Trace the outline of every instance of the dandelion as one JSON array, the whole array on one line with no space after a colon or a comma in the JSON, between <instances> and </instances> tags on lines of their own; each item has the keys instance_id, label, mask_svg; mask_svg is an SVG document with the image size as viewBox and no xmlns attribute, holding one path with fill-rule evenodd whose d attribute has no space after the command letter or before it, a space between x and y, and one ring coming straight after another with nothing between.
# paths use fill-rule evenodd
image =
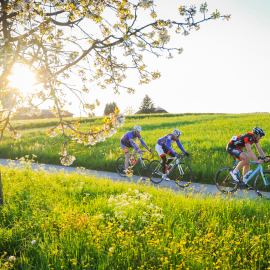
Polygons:
<instances>
[{"instance_id":1,"label":"dandelion","mask_svg":"<svg viewBox=\"0 0 270 270\"><path fill-rule=\"evenodd\" d=\"M114 248L112 247L110 247L109 250L110 253L113 253L114 252Z\"/></svg>"}]
</instances>

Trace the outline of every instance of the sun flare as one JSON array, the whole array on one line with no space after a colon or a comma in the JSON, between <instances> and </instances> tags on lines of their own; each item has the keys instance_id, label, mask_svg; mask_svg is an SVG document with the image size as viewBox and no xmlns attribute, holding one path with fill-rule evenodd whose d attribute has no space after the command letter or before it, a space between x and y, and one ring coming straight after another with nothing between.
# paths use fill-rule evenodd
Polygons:
<instances>
[{"instance_id":1,"label":"sun flare","mask_svg":"<svg viewBox=\"0 0 270 270\"><path fill-rule=\"evenodd\" d=\"M17 88L22 91L27 92L32 92L34 89L34 85L36 82L35 74L27 67L23 65L16 64L15 66L14 64L12 75L8 76L8 80L10 81L9 85L12 87Z\"/></svg>"}]
</instances>

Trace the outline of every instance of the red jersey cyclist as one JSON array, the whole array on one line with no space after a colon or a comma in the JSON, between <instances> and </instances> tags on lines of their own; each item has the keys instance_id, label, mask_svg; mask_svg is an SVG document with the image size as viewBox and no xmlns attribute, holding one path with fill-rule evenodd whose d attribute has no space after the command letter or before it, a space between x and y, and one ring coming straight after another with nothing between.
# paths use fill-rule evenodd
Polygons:
<instances>
[{"instance_id":1,"label":"red jersey cyclist","mask_svg":"<svg viewBox=\"0 0 270 270\"><path fill-rule=\"evenodd\" d=\"M189 158L190 154L186 152L184 148L179 140L180 135L181 137L181 133L178 129L174 129L172 134L168 134L158 140L155 148L157 153L158 153L162 160L162 165L163 173L162 178L167 181L169 181L170 180L167 175L168 168L167 167L172 160L171 159L167 161L165 153L171 156L172 157L180 157L180 154L178 154L172 149L171 144L175 142L176 142L180 150Z\"/></svg>"},{"instance_id":2,"label":"red jersey cyclist","mask_svg":"<svg viewBox=\"0 0 270 270\"><path fill-rule=\"evenodd\" d=\"M140 135L141 129L141 127L137 125L135 125L133 131L130 131L123 135L120 142L120 145L123 150L125 154L125 166L127 176L129 173L128 165L129 163L129 158L134 165L136 161L134 158L134 157L137 152L140 153L139 147L137 145L133 140L133 139L138 138L143 146L149 151L151 152L151 149L145 144ZM131 159L130 156L128 148L134 148L132 155Z\"/></svg>"},{"instance_id":3,"label":"red jersey cyclist","mask_svg":"<svg viewBox=\"0 0 270 270\"><path fill-rule=\"evenodd\" d=\"M240 169L243 168L243 179L245 182L245 175L248 173L249 169L249 163L251 157L256 163L262 164L264 160L259 160L255 155L251 148L251 144L255 144L256 148L260 155L260 156L264 157L265 155L261 147L259 142L262 137L265 136L264 130L258 127L254 127L253 129L253 133L248 133L243 135L233 136L226 149L229 154L236 158L241 160L238 164L236 168L230 173L235 181L239 182L237 175ZM245 146L247 150L247 154L242 150ZM268 160L270 159L265 159Z\"/></svg>"}]
</instances>

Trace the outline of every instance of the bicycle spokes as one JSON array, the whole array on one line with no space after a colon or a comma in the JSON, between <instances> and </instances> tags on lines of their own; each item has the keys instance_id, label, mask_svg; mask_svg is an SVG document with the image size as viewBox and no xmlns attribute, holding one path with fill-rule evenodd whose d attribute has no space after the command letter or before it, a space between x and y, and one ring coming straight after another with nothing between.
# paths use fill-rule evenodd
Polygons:
<instances>
[{"instance_id":1,"label":"bicycle spokes","mask_svg":"<svg viewBox=\"0 0 270 270\"><path fill-rule=\"evenodd\" d=\"M163 167L159 164L154 170L152 174L153 176L157 175L155 176L162 176L161 167Z\"/></svg>"},{"instance_id":2,"label":"bicycle spokes","mask_svg":"<svg viewBox=\"0 0 270 270\"><path fill-rule=\"evenodd\" d=\"M270 180L270 172L268 171L263 171L263 173L261 173L257 174L257 175L254 182L254 189L258 196L259 195L261 198L270 199L270 184L269 186Z\"/></svg>"},{"instance_id":3,"label":"bicycle spokes","mask_svg":"<svg viewBox=\"0 0 270 270\"><path fill-rule=\"evenodd\" d=\"M159 184L163 180L162 178L163 172L161 162L157 160L152 160L154 161L151 161L148 167L148 176L153 183L155 184Z\"/></svg>"},{"instance_id":4,"label":"bicycle spokes","mask_svg":"<svg viewBox=\"0 0 270 270\"><path fill-rule=\"evenodd\" d=\"M185 163L180 163L182 164L178 164L174 169L173 174L173 179L178 186L183 188L189 186L192 180L193 176L192 170L191 169L189 165Z\"/></svg>"},{"instance_id":5,"label":"bicycle spokes","mask_svg":"<svg viewBox=\"0 0 270 270\"><path fill-rule=\"evenodd\" d=\"M220 169L219 169L215 177L215 182L217 187L221 192L226 194L228 193L235 192L237 188L238 182L235 181L232 177L230 173L232 170L232 168L228 167L224 167Z\"/></svg>"}]
</instances>

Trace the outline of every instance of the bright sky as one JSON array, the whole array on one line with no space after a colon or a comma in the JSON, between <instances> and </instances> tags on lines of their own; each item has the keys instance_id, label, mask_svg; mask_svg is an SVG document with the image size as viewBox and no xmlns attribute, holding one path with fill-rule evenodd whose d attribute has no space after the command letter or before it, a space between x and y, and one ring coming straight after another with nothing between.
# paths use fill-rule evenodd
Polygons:
<instances>
[{"instance_id":1,"label":"bright sky","mask_svg":"<svg viewBox=\"0 0 270 270\"><path fill-rule=\"evenodd\" d=\"M98 88L92 89L89 98L90 102L98 98L101 102L100 107L95 111L96 115L102 115L106 104L114 100L122 111L130 105L137 111L146 93L150 96L156 105L165 109L170 113L204 112L225 113L270 112L269 99L269 92L270 78L269 74L270 52L269 48L270 40L270 0L208 0L208 16L216 9L223 15L231 14L231 19L228 21L220 19L202 23L199 31L193 30L189 36L177 35L176 43L185 50L181 55L175 54L175 58L171 59L164 57L145 56L147 66L150 71L160 70L161 78L146 85L139 85L136 79L137 74L130 75L124 85L131 86L137 90L135 94L127 94L123 89L121 95L114 95L112 89L102 90ZM198 8L203 1L196 0L183 0L179 1L173 0L158 0L156 10L160 17L179 21L178 7L183 4L189 7L192 3ZM74 104L66 109L78 116L79 112ZM196 15L200 19L201 14Z\"/></svg>"}]
</instances>

